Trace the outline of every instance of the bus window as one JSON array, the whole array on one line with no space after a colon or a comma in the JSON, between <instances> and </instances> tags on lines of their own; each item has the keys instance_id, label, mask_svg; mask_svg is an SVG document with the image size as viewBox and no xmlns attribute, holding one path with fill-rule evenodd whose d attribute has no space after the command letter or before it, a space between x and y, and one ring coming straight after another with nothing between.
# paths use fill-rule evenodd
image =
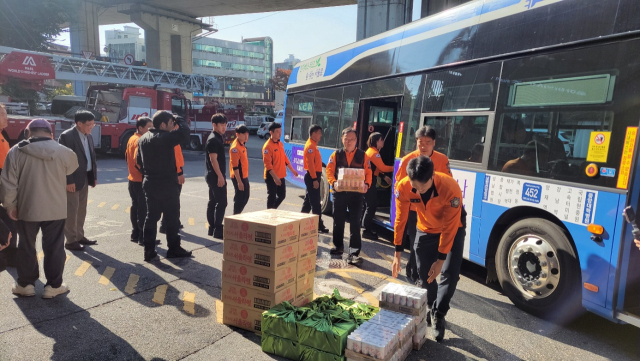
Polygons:
<instances>
[{"instance_id":1,"label":"bus window","mask_svg":"<svg viewBox=\"0 0 640 361\"><path fill-rule=\"evenodd\" d=\"M433 127L436 131L436 145L435 150L447 155L452 160L467 161L477 163L481 163L484 150L484 142L486 134L488 119L487 115L467 115L463 116L429 116L425 117L424 124Z\"/></svg>"},{"instance_id":2,"label":"bus window","mask_svg":"<svg viewBox=\"0 0 640 361\"><path fill-rule=\"evenodd\" d=\"M321 126L323 130L323 136L318 145L326 147L335 148L338 143L338 137L341 131L339 128L340 113L342 100L343 87L337 88L316 91L314 102L313 117L313 123Z\"/></svg>"},{"instance_id":3,"label":"bus window","mask_svg":"<svg viewBox=\"0 0 640 361\"><path fill-rule=\"evenodd\" d=\"M292 126L291 131L290 142L294 143L298 143L305 144L307 139L308 139L309 135L308 131L311 124L311 117L296 117L294 116L292 120Z\"/></svg>"}]
</instances>

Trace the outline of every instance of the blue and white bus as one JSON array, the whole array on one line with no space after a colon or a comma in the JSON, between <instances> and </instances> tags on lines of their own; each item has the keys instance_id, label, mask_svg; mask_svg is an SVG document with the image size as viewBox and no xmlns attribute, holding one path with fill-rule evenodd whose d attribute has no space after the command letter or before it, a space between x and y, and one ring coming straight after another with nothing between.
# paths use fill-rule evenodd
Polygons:
<instances>
[{"instance_id":1,"label":"blue and white bus","mask_svg":"<svg viewBox=\"0 0 640 361\"><path fill-rule=\"evenodd\" d=\"M468 216L465 258L487 268L489 280L497 280L515 305L538 316L548 316L566 310L576 298L588 310L616 322L625 322L640 326L640 251L633 246L633 237L620 212L628 205L638 206L640 191L640 168L636 167L638 152L637 128L640 122L640 1L628 0L477 0L301 62L292 71L287 92L282 141L300 176L287 179L303 188L302 152L310 124L320 124L325 130L320 146L324 163L340 144L340 129L354 125L359 133L359 146L365 149L367 136L374 131L387 135L381 155L386 163L398 165L401 157L415 149L415 129L427 124L437 129L436 149L450 157L452 170L462 190ZM379 186L377 224L392 229L394 218L392 189ZM323 210L330 211L331 201L325 176L323 187Z\"/></svg>"}]
</instances>

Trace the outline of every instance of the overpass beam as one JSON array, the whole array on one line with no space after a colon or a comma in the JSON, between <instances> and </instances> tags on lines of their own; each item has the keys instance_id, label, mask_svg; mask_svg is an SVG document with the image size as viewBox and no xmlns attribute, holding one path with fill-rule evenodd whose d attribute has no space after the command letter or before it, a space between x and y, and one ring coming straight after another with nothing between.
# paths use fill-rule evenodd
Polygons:
<instances>
[{"instance_id":1,"label":"overpass beam","mask_svg":"<svg viewBox=\"0 0 640 361\"><path fill-rule=\"evenodd\" d=\"M128 14L132 22L141 27L145 31L146 53L147 57L146 62L148 67L169 71L181 72L191 74L193 69L192 56L192 35L209 26L196 19L175 13L141 4L124 4L118 6L118 12Z\"/></svg>"},{"instance_id":2,"label":"overpass beam","mask_svg":"<svg viewBox=\"0 0 640 361\"><path fill-rule=\"evenodd\" d=\"M69 26L70 30L70 41L72 56L77 57L83 57L83 51L89 51L96 55L100 54L99 30L98 13L100 7L94 3L81 0L73 0L75 4L74 8L77 12L69 18L71 19ZM88 83L80 81L73 81L74 94L80 96L85 96L88 87Z\"/></svg>"},{"instance_id":3,"label":"overpass beam","mask_svg":"<svg viewBox=\"0 0 640 361\"><path fill-rule=\"evenodd\" d=\"M408 23L412 21L413 0L358 0L357 21L357 40L361 40Z\"/></svg>"}]
</instances>

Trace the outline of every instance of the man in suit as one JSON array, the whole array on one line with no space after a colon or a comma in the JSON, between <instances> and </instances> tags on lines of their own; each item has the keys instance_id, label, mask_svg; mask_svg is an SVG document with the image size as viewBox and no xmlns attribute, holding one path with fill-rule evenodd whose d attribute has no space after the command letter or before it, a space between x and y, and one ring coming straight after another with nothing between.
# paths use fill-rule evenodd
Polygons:
<instances>
[{"instance_id":1,"label":"man in suit","mask_svg":"<svg viewBox=\"0 0 640 361\"><path fill-rule=\"evenodd\" d=\"M60 135L59 143L71 149L76 153L79 165L76 171L67 178L67 217L64 232L66 240L65 248L74 251L84 251L84 245L94 245L98 242L87 239L84 234L84 224L86 215L88 195L88 186L95 187L97 183L97 166L93 141L91 131L95 125L94 115L90 112L85 110L80 110L75 115L75 127L67 130Z\"/></svg>"}]
</instances>

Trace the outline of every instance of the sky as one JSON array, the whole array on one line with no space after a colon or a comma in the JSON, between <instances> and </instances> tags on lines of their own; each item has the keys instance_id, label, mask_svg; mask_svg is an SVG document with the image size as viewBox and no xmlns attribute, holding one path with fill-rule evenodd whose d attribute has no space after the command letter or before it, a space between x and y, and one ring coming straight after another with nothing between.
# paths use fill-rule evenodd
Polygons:
<instances>
[{"instance_id":1,"label":"sky","mask_svg":"<svg viewBox=\"0 0 640 361\"><path fill-rule=\"evenodd\" d=\"M270 36L274 42L274 63L284 61L291 53L301 61L356 41L357 5L351 5L345 6L263 13L214 17L214 20L219 31L208 37L238 42L243 38ZM100 26L100 48L104 48L105 42L104 30L122 29L124 25L137 26L134 24L121 24L115 25ZM55 42L65 45L70 45L68 32L62 32ZM413 18L418 19L419 9L419 4L414 10Z\"/></svg>"}]
</instances>

